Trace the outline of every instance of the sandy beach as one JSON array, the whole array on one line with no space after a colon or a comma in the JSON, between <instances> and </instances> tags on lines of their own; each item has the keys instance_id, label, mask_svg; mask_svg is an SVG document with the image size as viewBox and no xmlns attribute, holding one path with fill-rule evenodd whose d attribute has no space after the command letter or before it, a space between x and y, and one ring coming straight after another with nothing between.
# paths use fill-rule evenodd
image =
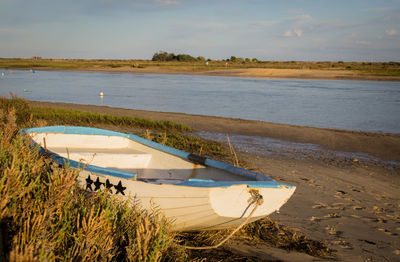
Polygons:
<instances>
[{"instance_id":1,"label":"sandy beach","mask_svg":"<svg viewBox=\"0 0 400 262\"><path fill-rule=\"evenodd\" d=\"M57 70L68 71L92 71L128 73L147 74L176 74L199 75L230 77L260 78L271 79L304 79L339 80L358 80L381 81L400 81L400 76L392 76L368 74L355 71L340 69L291 69L269 68L252 68L230 69L215 69L203 70L193 69L190 67L170 67L170 68L155 66L150 66L143 68L125 66L114 68L99 66L86 67L82 66L74 69L59 69L43 67L34 68L37 70L44 70L53 71Z\"/></svg>"},{"instance_id":2,"label":"sandy beach","mask_svg":"<svg viewBox=\"0 0 400 262\"><path fill-rule=\"evenodd\" d=\"M60 103L37 102L29 101L34 106L68 108L119 115L135 116L159 120L169 120L179 123L183 123L197 131L203 131L275 138L290 142L310 143L320 146L328 152L339 152L323 154L319 152L312 154L294 150L290 155L282 155L278 148L271 148L267 157L263 152L249 153L244 150L238 152L239 158L255 169L278 180L295 185L297 189L294 195L282 209L270 217L279 223L296 229L307 237L319 241L325 241L335 252L339 261L400 261L400 169L398 163L400 159L400 135L348 131L295 126L237 119L232 119L217 117L123 109L100 106L81 105ZM222 249L253 261L314 261L319 259L300 253L274 248L261 243L256 245L244 242L229 241ZM360 161L356 158L340 157L340 152L364 153L370 155L375 161Z\"/></svg>"}]
</instances>

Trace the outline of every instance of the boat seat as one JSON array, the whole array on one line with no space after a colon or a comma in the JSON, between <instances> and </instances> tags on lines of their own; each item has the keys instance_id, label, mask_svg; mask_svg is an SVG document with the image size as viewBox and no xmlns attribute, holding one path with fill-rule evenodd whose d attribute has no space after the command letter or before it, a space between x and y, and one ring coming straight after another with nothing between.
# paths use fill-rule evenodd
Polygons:
<instances>
[{"instance_id":1,"label":"boat seat","mask_svg":"<svg viewBox=\"0 0 400 262\"><path fill-rule=\"evenodd\" d=\"M87 164L94 165L106 168L133 169L142 168L146 168L150 162L152 156L150 154L138 151L128 148L107 149L99 148L73 148L49 147L48 149L53 152L65 158L73 160Z\"/></svg>"}]
</instances>

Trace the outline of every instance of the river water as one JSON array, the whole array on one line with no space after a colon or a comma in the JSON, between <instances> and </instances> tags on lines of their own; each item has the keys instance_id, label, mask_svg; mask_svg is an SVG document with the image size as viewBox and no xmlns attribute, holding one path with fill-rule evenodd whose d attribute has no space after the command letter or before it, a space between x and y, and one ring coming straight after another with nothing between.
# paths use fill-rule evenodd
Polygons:
<instances>
[{"instance_id":1,"label":"river water","mask_svg":"<svg viewBox=\"0 0 400 262\"><path fill-rule=\"evenodd\" d=\"M390 133L400 134L400 82L328 80L253 79L230 77L197 76L187 75L168 75L90 72L47 71L0 70L0 96L7 96L11 92L29 100L97 105L135 109L229 117L305 126ZM103 97L98 96L100 92L104 93Z\"/></svg>"}]
</instances>

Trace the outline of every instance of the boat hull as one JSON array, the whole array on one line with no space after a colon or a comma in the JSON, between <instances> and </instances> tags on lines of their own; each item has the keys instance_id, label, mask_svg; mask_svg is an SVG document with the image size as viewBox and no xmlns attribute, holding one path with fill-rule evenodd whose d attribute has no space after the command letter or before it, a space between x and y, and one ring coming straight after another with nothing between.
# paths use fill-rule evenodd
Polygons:
<instances>
[{"instance_id":1,"label":"boat hull","mask_svg":"<svg viewBox=\"0 0 400 262\"><path fill-rule=\"evenodd\" d=\"M283 184L261 174L195 155L155 143L136 136L94 128L70 127L57 126L27 129L22 132L30 135L34 142L39 145L42 153L48 155L61 164L67 164L79 169L79 182L81 187L89 191L102 191L106 190L124 200L128 200L133 204L149 210L160 210L171 222L175 231L223 229L238 226L244 222L255 207L254 192L263 199L260 204L252 215L248 222L254 221L264 217L276 211L287 202L295 190L294 186Z\"/></svg>"}]
</instances>

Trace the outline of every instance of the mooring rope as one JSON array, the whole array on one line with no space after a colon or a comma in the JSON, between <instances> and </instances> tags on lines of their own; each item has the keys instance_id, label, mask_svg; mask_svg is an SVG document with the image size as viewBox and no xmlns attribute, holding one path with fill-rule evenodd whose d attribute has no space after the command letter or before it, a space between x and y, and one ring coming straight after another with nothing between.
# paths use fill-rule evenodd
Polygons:
<instances>
[{"instance_id":1,"label":"mooring rope","mask_svg":"<svg viewBox=\"0 0 400 262\"><path fill-rule=\"evenodd\" d=\"M248 222L256 210L263 202L263 197L257 192L259 191L251 190L250 193L252 197L249 205L255 204L254 208L253 209L247 218L234 230L225 238L220 242L218 244L211 246L200 247L186 246L182 246L187 249L197 250L201 250L212 249L217 248L223 244L228 240L239 230Z\"/></svg>"}]
</instances>

